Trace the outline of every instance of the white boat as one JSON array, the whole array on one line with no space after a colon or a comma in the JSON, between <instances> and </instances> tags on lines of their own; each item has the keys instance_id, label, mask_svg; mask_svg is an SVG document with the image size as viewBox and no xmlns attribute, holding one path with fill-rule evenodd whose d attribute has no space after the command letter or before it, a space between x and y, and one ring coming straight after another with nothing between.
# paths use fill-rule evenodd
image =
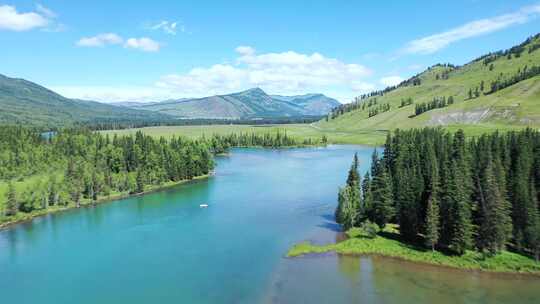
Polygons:
<instances>
[{"instance_id":1,"label":"white boat","mask_svg":"<svg viewBox=\"0 0 540 304\"><path fill-rule=\"evenodd\" d=\"M208 206L208 204L200 204L200 208L207 208Z\"/></svg>"}]
</instances>

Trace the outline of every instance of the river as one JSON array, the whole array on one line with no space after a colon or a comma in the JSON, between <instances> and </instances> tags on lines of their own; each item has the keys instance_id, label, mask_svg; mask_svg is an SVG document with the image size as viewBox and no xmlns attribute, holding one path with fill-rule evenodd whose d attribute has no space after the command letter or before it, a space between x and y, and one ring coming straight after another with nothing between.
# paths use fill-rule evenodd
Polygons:
<instances>
[{"instance_id":1,"label":"river","mask_svg":"<svg viewBox=\"0 0 540 304\"><path fill-rule=\"evenodd\" d=\"M3 303L198 303L485 303L538 303L540 299L540 280L528 277L492 275L451 270L374 257L346 257L329 254L290 259L283 257L289 247L298 241L309 240L319 243L334 242L339 236L339 229L332 219L339 185L344 183L354 152L359 152L361 172L368 169L373 148L358 146L331 146L324 148L288 149L233 149L230 155L217 157L216 176L147 195L50 215L0 231L0 298ZM205 202L210 206L204 210L198 206Z\"/></svg>"}]
</instances>

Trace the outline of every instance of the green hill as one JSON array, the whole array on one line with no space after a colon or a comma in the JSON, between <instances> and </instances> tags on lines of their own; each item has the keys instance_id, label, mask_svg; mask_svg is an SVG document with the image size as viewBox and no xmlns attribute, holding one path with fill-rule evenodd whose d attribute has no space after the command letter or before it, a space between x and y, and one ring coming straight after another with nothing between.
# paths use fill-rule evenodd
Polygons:
<instances>
[{"instance_id":1,"label":"green hill","mask_svg":"<svg viewBox=\"0 0 540 304\"><path fill-rule=\"evenodd\" d=\"M333 99L320 94L310 94L299 96L272 96L267 94L259 88L254 88L245 91L231 94L214 96L194 99L186 99L167 101L157 103L138 105L127 105L139 109L144 109L183 118L222 119L251 119L318 116L326 115L333 108L341 104Z\"/></svg>"},{"instance_id":2,"label":"green hill","mask_svg":"<svg viewBox=\"0 0 540 304\"><path fill-rule=\"evenodd\" d=\"M321 130L340 133L377 132L400 128L404 129L427 126L443 126L449 128L463 128L470 134L480 133L486 130L529 127L540 127L540 34L528 39L523 43L510 49L485 55L459 67L447 64L434 66L395 87L372 93L358 98L356 102L342 106L336 109L328 120L324 120L314 125ZM444 107L428 110L417 115L416 107L428 109L430 104Z\"/></svg>"},{"instance_id":3,"label":"green hill","mask_svg":"<svg viewBox=\"0 0 540 304\"><path fill-rule=\"evenodd\" d=\"M170 116L163 114L120 107L91 101L69 99L32 82L22 79L10 78L0 74L0 124L17 124L50 127L66 126L75 123L98 123L146 122L170 120Z\"/></svg>"}]
</instances>

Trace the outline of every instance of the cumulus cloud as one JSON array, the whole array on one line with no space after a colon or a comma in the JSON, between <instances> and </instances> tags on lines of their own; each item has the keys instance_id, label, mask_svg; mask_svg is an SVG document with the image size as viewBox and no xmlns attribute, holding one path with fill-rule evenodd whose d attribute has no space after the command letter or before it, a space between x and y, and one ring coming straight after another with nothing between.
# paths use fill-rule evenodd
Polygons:
<instances>
[{"instance_id":1,"label":"cumulus cloud","mask_svg":"<svg viewBox=\"0 0 540 304\"><path fill-rule=\"evenodd\" d=\"M45 28L52 22L51 19L54 18L52 11L47 9L47 13L44 12L44 7L40 5L37 7L38 12L18 12L14 6L4 5L0 5L0 30L22 31L26 31L38 28Z\"/></svg>"},{"instance_id":2,"label":"cumulus cloud","mask_svg":"<svg viewBox=\"0 0 540 304\"><path fill-rule=\"evenodd\" d=\"M482 35L504 29L513 25L525 23L537 17L540 13L540 4L524 7L519 10L519 11L490 18L476 20L444 32L432 35L411 41L404 48L404 53L415 54L432 54L446 47L452 43L465 39Z\"/></svg>"},{"instance_id":3,"label":"cumulus cloud","mask_svg":"<svg viewBox=\"0 0 540 304\"><path fill-rule=\"evenodd\" d=\"M400 83L404 80L402 77L398 76L388 76L380 79L380 83L387 87L398 85Z\"/></svg>"},{"instance_id":4,"label":"cumulus cloud","mask_svg":"<svg viewBox=\"0 0 540 304\"><path fill-rule=\"evenodd\" d=\"M372 74L370 69L358 64L346 63L336 59L326 57L318 53L308 54L303 54L292 51L273 53L257 54L254 48L247 46L241 46L235 49L239 56L235 60L236 64L218 64L208 67L201 67L195 68L184 74L173 74L164 76L157 82L157 86L174 90L189 96L199 96L215 94L221 94L253 87L260 87L273 93L288 94L304 93L309 91L316 92L323 90L351 91L365 91L375 87L359 80Z\"/></svg>"},{"instance_id":5,"label":"cumulus cloud","mask_svg":"<svg viewBox=\"0 0 540 304\"><path fill-rule=\"evenodd\" d=\"M114 33L105 33L90 37L84 37L79 40L76 44L79 46L84 47L103 47L107 45L120 44L124 43L123 42L123 38L118 35Z\"/></svg>"},{"instance_id":6,"label":"cumulus cloud","mask_svg":"<svg viewBox=\"0 0 540 304\"><path fill-rule=\"evenodd\" d=\"M155 52L159 51L161 47L160 43L157 42L151 39L146 37L141 37L143 38L131 38L127 39L123 47L137 49L147 52Z\"/></svg>"}]
</instances>

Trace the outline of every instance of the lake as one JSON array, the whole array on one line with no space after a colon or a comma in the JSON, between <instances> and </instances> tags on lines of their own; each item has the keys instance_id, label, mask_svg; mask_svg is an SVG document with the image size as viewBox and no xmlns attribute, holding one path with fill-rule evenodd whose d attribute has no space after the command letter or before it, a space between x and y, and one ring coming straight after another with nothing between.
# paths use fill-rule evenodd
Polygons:
<instances>
[{"instance_id":1,"label":"lake","mask_svg":"<svg viewBox=\"0 0 540 304\"><path fill-rule=\"evenodd\" d=\"M354 152L359 152L361 172L368 169L373 148L358 146L330 146L325 148L285 149L233 149L230 155L217 158L216 174L211 178L182 185L163 191L86 208L45 216L0 232L0 300L7 303L272 303L540 303L540 280L536 278L466 272L415 264L379 257L349 257L327 254L290 259L283 257L290 246L305 239L320 243L334 242L341 234L333 219L338 187L344 183ZM201 202L209 204L208 208L200 209Z\"/></svg>"}]
</instances>

